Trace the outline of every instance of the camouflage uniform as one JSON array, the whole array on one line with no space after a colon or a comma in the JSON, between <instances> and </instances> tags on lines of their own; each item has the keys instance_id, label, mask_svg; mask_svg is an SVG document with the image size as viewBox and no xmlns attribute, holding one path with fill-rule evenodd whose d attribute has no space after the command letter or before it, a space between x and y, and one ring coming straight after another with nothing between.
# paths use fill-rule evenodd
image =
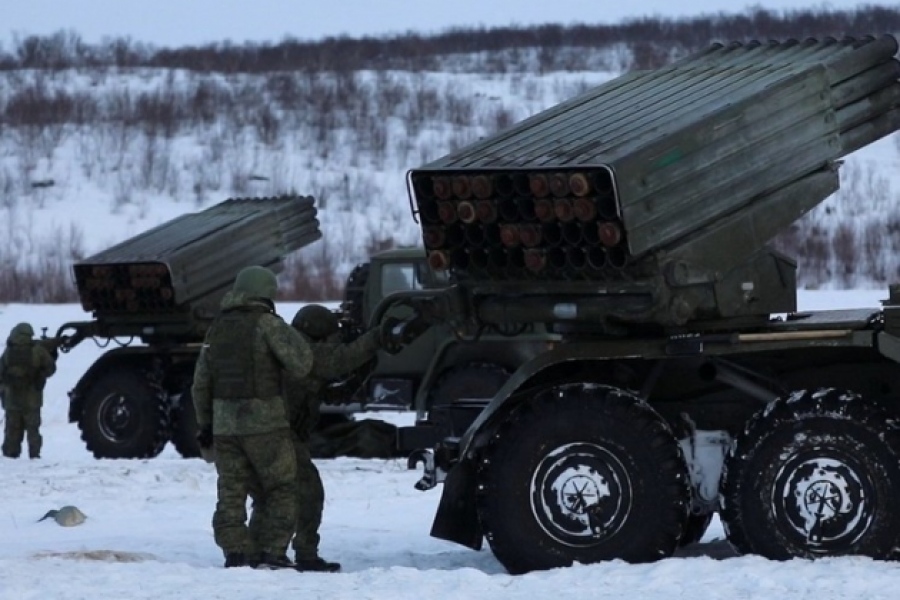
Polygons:
<instances>
[{"instance_id":1,"label":"camouflage uniform","mask_svg":"<svg viewBox=\"0 0 900 600\"><path fill-rule=\"evenodd\" d=\"M275 276L265 268L251 267L240 272L232 291L223 299L221 312L211 327L196 365L192 390L199 432L212 434L218 480L218 500L213 519L215 541L226 554L226 566L260 563L268 564L273 557L282 557L292 534L296 516L297 470L280 381L285 371L300 378L308 373L312 364L312 354L306 341L274 313ZM246 501L250 481L258 483L267 502L254 511L258 524L256 546L251 538L247 524Z\"/></svg>"},{"instance_id":2,"label":"camouflage uniform","mask_svg":"<svg viewBox=\"0 0 900 600\"><path fill-rule=\"evenodd\" d=\"M309 440L319 418L321 402L325 387L329 380L346 375L372 361L381 345L382 334L378 329L372 330L349 343L340 343L337 339L337 321L332 328L328 323L317 323L307 327L301 322L304 314L326 317L319 309L328 310L316 305L311 305L299 310L292 323L311 344L314 357L312 370L307 377L285 376L284 388L298 469L298 481L296 534L292 543L298 568L302 570L337 570L340 564L323 561L318 554L319 537L318 530L321 524L324 500L324 490L320 475L310 456ZM265 500L258 496L258 489L251 489L255 507ZM250 526L253 531L260 525L252 517Z\"/></svg>"},{"instance_id":3,"label":"camouflage uniform","mask_svg":"<svg viewBox=\"0 0 900 600\"><path fill-rule=\"evenodd\" d=\"M30 458L39 458L42 444L42 438L39 432L43 399L43 390L47 379L56 372L55 360L47 349L31 337L35 334L29 323L20 323L13 328L7 341L7 346L0 359L0 380L3 386L3 407L5 411L5 434L2 450L4 456L16 458L20 455L23 438L26 432Z\"/></svg>"}]
</instances>

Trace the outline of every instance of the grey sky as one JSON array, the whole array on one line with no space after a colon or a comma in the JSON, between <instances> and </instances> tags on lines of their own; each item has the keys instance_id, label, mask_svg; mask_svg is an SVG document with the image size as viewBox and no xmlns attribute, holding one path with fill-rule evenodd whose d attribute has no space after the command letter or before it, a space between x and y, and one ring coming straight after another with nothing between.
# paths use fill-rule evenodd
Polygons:
<instances>
[{"instance_id":1,"label":"grey sky","mask_svg":"<svg viewBox=\"0 0 900 600\"><path fill-rule=\"evenodd\" d=\"M866 3L848 0L817 2L806 0L626 0L618 3L606 0L227 0L27 0L3 3L0 25L0 43L8 44L14 35L47 34L63 29L77 31L87 42L96 43L107 37L126 37L160 46L176 46L229 40L236 43L247 41L278 41L288 35L304 40L345 34L354 36L387 34L413 30L424 33L432 33L456 26L478 26L526 25L548 23L614 23L629 18L645 16L683 17L722 12L743 12L751 5L779 11L816 8L845 9L858 7ZM872 2L877 5L899 7L898 3Z\"/></svg>"}]
</instances>

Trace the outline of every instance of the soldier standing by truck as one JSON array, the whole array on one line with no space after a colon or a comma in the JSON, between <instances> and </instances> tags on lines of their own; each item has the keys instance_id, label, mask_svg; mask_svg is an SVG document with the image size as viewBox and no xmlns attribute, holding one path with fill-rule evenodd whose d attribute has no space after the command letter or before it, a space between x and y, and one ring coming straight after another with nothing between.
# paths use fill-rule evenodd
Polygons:
<instances>
[{"instance_id":1,"label":"soldier standing by truck","mask_svg":"<svg viewBox=\"0 0 900 600\"><path fill-rule=\"evenodd\" d=\"M39 431L43 398L43 390L47 379L56 372L55 360L46 348L33 339L34 331L31 325L23 322L16 325L12 330L7 341L7 346L0 359L0 383L3 389L3 406L5 413L5 434L2 450L3 455L9 458L19 458L23 438L26 434L30 459L40 458L42 439Z\"/></svg>"},{"instance_id":2,"label":"soldier standing by truck","mask_svg":"<svg viewBox=\"0 0 900 600\"><path fill-rule=\"evenodd\" d=\"M274 313L274 299L277 288L276 275L268 269L254 265L238 272L232 291L222 300L222 311L210 328L197 362L192 389L198 427L198 441L201 447L214 447L218 496L213 522L215 540L225 553L225 568L245 566L279 568L294 566L281 559L292 535L296 518L297 470L281 388L281 378L284 371L301 378L310 371L312 360L309 344ZM254 510L259 522L255 548L246 521L247 487L252 480L259 482L265 502Z\"/></svg>"},{"instance_id":3,"label":"soldier standing by truck","mask_svg":"<svg viewBox=\"0 0 900 600\"><path fill-rule=\"evenodd\" d=\"M320 475L311 458L309 446L310 437L318 421L322 398L329 380L347 375L375 360L379 348L394 353L417 336L423 329L421 320L415 317L402 321L391 318L348 343L340 343L339 321L336 314L324 306L313 304L300 308L290 324L310 343L314 358L311 372L303 378L287 373L284 382L284 392L291 428L293 445L296 456L298 481L296 529L292 544L295 554L295 568L300 571L337 572L342 565L321 558L318 553L320 537L318 531L321 524L324 500L324 489ZM255 517L259 509L265 507L266 499L258 484L252 484L250 494L254 499L254 511L250 524L251 533L256 534L262 524Z\"/></svg>"}]
</instances>

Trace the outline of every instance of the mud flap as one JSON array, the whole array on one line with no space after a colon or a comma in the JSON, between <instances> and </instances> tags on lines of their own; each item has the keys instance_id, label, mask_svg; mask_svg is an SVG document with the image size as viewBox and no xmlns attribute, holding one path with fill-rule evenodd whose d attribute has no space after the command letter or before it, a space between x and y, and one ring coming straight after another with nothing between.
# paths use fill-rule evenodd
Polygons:
<instances>
[{"instance_id":1,"label":"mud flap","mask_svg":"<svg viewBox=\"0 0 900 600\"><path fill-rule=\"evenodd\" d=\"M483 532L477 512L476 501L476 476L475 467L471 461L461 461L450 470L443 485L442 496L429 534L433 537L457 543L475 550L481 550L483 542Z\"/></svg>"}]
</instances>

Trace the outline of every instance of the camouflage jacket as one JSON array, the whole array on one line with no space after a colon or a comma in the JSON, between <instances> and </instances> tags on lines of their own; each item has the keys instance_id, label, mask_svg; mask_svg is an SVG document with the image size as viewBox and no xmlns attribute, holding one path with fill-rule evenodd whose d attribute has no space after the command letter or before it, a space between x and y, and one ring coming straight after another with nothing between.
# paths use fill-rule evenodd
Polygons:
<instances>
[{"instance_id":1,"label":"camouflage jacket","mask_svg":"<svg viewBox=\"0 0 900 600\"><path fill-rule=\"evenodd\" d=\"M22 410L40 408L43 401L43 389L47 379L55 373L56 369L55 361L47 349L39 343L31 338L30 334L25 333L14 328L7 341L7 347L0 358L0 381L3 387L3 407L7 410ZM18 373L18 369L10 364L10 356L17 351L25 351L30 347L31 366L27 373Z\"/></svg>"},{"instance_id":2,"label":"camouflage jacket","mask_svg":"<svg viewBox=\"0 0 900 600\"><path fill-rule=\"evenodd\" d=\"M284 391L291 428L301 442L306 443L319 418L322 390L329 380L349 374L374 359L380 346L380 332L375 328L351 342L345 343L324 341L316 343L311 342L314 357L312 371L305 377L296 377L289 374L284 377Z\"/></svg>"},{"instance_id":3,"label":"camouflage jacket","mask_svg":"<svg viewBox=\"0 0 900 600\"><path fill-rule=\"evenodd\" d=\"M212 426L213 435L248 435L265 433L289 427L284 398L280 396L240 398L227 400L213 397L213 371L205 346L201 351L195 368L192 392L198 427L202 429ZM300 334L272 312L267 312L259 320L252 340L248 340L247 351L255 353L253 358L256 363L264 366L263 373L272 373L279 380L284 372L296 377L305 377L312 367L313 357L309 344ZM260 301L250 300L239 294L226 294L221 306L223 312L245 306L264 305Z\"/></svg>"}]
</instances>

